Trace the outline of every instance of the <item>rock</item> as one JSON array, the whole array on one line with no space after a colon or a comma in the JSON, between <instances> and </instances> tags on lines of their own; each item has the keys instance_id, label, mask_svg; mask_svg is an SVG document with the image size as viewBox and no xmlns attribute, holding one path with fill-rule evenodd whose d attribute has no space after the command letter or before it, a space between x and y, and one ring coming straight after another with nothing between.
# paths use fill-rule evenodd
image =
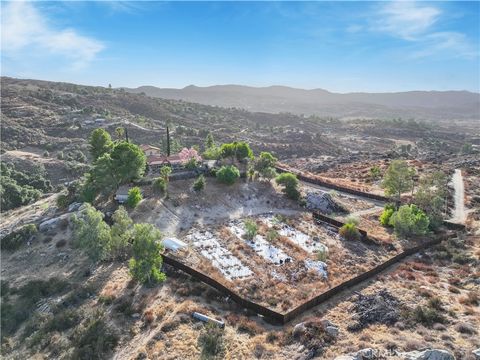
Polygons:
<instances>
[{"instance_id":1,"label":"rock","mask_svg":"<svg viewBox=\"0 0 480 360\"><path fill-rule=\"evenodd\" d=\"M49 219L40 223L39 227L39 231L44 232L50 230L55 227L56 227L59 222L61 219L62 218L59 217L55 218Z\"/></svg>"},{"instance_id":2,"label":"rock","mask_svg":"<svg viewBox=\"0 0 480 360\"><path fill-rule=\"evenodd\" d=\"M374 349L370 348L366 348L364 349L357 351L359 352L349 354L347 355L342 355L335 358L334 360L372 360L377 359L377 353Z\"/></svg>"},{"instance_id":3,"label":"rock","mask_svg":"<svg viewBox=\"0 0 480 360\"><path fill-rule=\"evenodd\" d=\"M339 331L338 327L334 326L327 326L325 329L326 333L335 338L338 336L339 332Z\"/></svg>"},{"instance_id":4,"label":"rock","mask_svg":"<svg viewBox=\"0 0 480 360\"><path fill-rule=\"evenodd\" d=\"M476 360L480 360L480 348L477 349L472 351L472 353L474 356Z\"/></svg>"},{"instance_id":5,"label":"rock","mask_svg":"<svg viewBox=\"0 0 480 360\"><path fill-rule=\"evenodd\" d=\"M413 351L399 354L403 360L455 360L455 357L449 352L445 350L439 349L428 349L421 351Z\"/></svg>"},{"instance_id":6,"label":"rock","mask_svg":"<svg viewBox=\"0 0 480 360\"><path fill-rule=\"evenodd\" d=\"M70 212L77 211L82 205L83 204L79 202L75 202L71 204L70 204L68 208L68 212Z\"/></svg>"},{"instance_id":7,"label":"rock","mask_svg":"<svg viewBox=\"0 0 480 360\"><path fill-rule=\"evenodd\" d=\"M304 322L303 322L296 324L293 329L292 334L294 337L298 337L302 335L306 332L306 327Z\"/></svg>"},{"instance_id":8,"label":"rock","mask_svg":"<svg viewBox=\"0 0 480 360\"><path fill-rule=\"evenodd\" d=\"M334 213L344 213L347 211L341 205L335 202L330 194L322 191L314 191L306 193L306 200L307 208L311 210L318 210L323 213L329 214Z\"/></svg>"}]
</instances>

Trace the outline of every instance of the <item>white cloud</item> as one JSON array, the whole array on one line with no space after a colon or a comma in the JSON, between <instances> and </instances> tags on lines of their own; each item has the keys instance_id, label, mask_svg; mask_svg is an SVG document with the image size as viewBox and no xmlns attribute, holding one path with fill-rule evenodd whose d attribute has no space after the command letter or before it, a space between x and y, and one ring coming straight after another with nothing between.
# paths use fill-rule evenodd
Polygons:
<instances>
[{"instance_id":1,"label":"white cloud","mask_svg":"<svg viewBox=\"0 0 480 360\"><path fill-rule=\"evenodd\" d=\"M441 53L445 53L451 57L473 59L478 56L478 51L472 43L468 41L467 37L464 34L456 32L438 32L426 35L422 42L422 48L413 52L410 57L415 58L422 58Z\"/></svg>"},{"instance_id":2,"label":"white cloud","mask_svg":"<svg viewBox=\"0 0 480 360\"><path fill-rule=\"evenodd\" d=\"M471 59L478 56L478 47L473 42L469 40L465 34L455 31L438 31L441 26L441 20L445 15L439 8L432 5L426 5L418 4L414 1L401 1L399 0L382 4L381 8L376 11L375 17L370 23L370 29L377 32L382 32L401 39L411 44L410 49L411 51L407 57L413 59L429 57L439 55L454 58L460 58Z\"/></svg>"},{"instance_id":3,"label":"white cloud","mask_svg":"<svg viewBox=\"0 0 480 360\"><path fill-rule=\"evenodd\" d=\"M418 36L430 29L437 21L441 13L440 9L432 6L425 6L419 5L412 1L394 1L386 4L380 9L376 23L376 29L388 32L395 36L408 40L415 40L417 36Z\"/></svg>"},{"instance_id":4,"label":"white cloud","mask_svg":"<svg viewBox=\"0 0 480 360\"><path fill-rule=\"evenodd\" d=\"M24 56L23 51L35 52L36 54L45 52L49 55L59 55L68 60L74 68L80 68L85 66L94 59L97 54L105 47L99 40L80 35L73 29L55 29L48 23L48 19L30 2L16 1L2 4L2 53L11 57Z\"/></svg>"}]
</instances>

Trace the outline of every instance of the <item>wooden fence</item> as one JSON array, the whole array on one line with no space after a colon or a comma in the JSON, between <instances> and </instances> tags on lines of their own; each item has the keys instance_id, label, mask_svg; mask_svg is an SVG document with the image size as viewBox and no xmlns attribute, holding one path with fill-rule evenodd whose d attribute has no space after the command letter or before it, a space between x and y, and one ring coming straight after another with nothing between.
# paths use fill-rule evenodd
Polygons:
<instances>
[{"instance_id":1,"label":"wooden fence","mask_svg":"<svg viewBox=\"0 0 480 360\"><path fill-rule=\"evenodd\" d=\"M205 283L211 286L224 295L229 297L241 306L265 317L272 322L279 324L286 324L300 315L343 291L360 283L378 274L407 257L427 248L431 246L436 245L447 238L449 236L443 236L420 245L410 248L369 270L342 283L314 297L286 313L280 313L246 299L236 293L216 280L201 272L165 254L164 253L163 258L165 263L174 267L187 273L196 279Z\"/></svg>"},{"instance_id":2,"label":"wooden fence","mask_svg":"<svg viewBox=\"0 0 480 360\"><path fill-rule=\"evenodd\" d=\"M279 172L291 172L296 175L299 180L316 185L317 185L343 192L383 202L388 202L391 200L384 196L366 192L360 191L352 188L346 187L329 182L316 177L306 175L306 174L294 169L289 168L281 165L277 165L275 169Z\"/></svg>"}]
</instances>

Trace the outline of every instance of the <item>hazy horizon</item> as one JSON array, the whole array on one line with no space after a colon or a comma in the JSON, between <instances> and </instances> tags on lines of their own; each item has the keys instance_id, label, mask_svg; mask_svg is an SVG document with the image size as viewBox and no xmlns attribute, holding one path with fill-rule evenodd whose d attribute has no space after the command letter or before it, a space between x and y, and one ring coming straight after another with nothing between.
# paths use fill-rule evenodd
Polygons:
<instances>
[{"instance_id":1,"label":"hazy horizon","mask_svg":"<svg viewBox=\"0 0 480 360\"><path fill-rule=\"evenodd\" d=\"M324 89L335 93L426 91L463 91L480 92L479 36L479 2L469 2L254 2L14 2L2 1L2 76L59 81L88 85L122 87L154 86L162 88L181 89L192 84L201 87L229 84L257 87L282 86L304 89Z\"/></svg>"}]
</instances>

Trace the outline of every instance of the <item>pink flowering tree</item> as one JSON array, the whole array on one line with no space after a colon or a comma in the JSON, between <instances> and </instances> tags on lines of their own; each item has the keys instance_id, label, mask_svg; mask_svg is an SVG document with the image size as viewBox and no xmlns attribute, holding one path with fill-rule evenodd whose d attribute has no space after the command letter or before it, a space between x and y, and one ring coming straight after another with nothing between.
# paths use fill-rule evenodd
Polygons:
<instances>
[{"instance_id":1,"label":"pink flowering tree","mask_svg":"<svg viewBox=\"0 0 480 360\"><path fill-rule=\"evenodd\" d=\"M183 148L178 154L182 163L182 164L186 165L187 164L192 164L197 165L195 164L202 160L200 156L197 151L193 148L187 149L189 148Z\"/></svg>"}]
</instances>

